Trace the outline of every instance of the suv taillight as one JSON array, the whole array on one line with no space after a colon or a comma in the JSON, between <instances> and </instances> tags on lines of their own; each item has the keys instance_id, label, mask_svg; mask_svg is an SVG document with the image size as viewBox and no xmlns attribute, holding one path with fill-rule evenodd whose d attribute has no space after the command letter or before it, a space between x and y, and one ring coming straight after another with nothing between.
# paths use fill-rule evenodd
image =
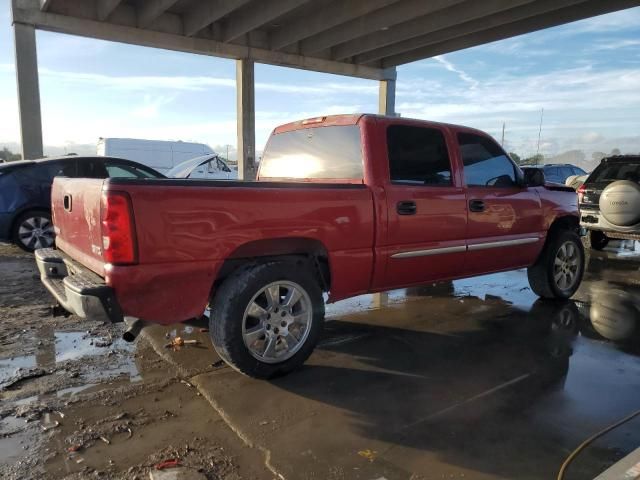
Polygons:
<instances>
[{"instance_id":1,"label":"suv taillight","mask_svg":"<svg viewBox=\"0 0 640 480\"><path fill-rule=\"evenodd\" d=\"M124 265L137 263L137 253L136 236L130 197L126 192L107 191L103 193L101 200L101 215L103 254L105 262L116 265Z\"/></svg>"},{"instance_id":2,"label":"suv taillight","mask_svg":"<svg viewBox=\"0 0 640 480\"><path fill-rule=\"evenodd\" d=\"M583 184L577 189L579 205L581 203L583 203L583 199L586 188L585 184Z\"/></svg>"}]
</instances>

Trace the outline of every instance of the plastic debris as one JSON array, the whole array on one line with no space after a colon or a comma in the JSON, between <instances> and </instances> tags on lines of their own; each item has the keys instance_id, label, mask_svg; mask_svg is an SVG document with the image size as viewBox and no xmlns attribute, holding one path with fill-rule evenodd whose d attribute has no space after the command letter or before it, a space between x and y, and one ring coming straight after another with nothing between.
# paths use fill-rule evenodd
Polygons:
<instances>
[{"instance_id":1,"label":"plastic debris","mask_svg":"<svg viewBox=\"0 0 640 480\"><path fill-rule=\"evenodd\" d=\"M199 331L201 333L205 333L209 332L209 329L207 328L200 328Z\"/></svg>"},{"instance_id":2,"label":"plastic debris","mask_svg":"<svg viewBox=\"0 0 640 480\"><path fill-rule=\"evenodd\" d=\"M57 427L61 425L60 424L58 421L54 421L52 424L44 425L42 425L42 430L46 432L47 431Z\"/></svg>"},{"instance_id":3,"label":"plastic debris","mask_svg":"<svg viewBox=\"0 0 640 480\"><path fill-rule=\"evenodd\" d=\"M370 462L374 461L377 455L377 452L369 449L365 449L358 452L358 455L369 460Z\"/></svg>"},{"instance_id":4,"label":"plastic debris","mask_svg":"<svg viewBox=\"0 0 640 480\"><path fill-rule=\"evenodd\" d=\"M185 340L181 337L175 337L172 341L164 346L166 348L172 348L181 347L187 345L194 345L199 343L198 340Z\"/></svg>"},{"instance_id":5,"label":"plastic debris","mask_svg":"<svg viewBox=\"0 0 640 480\"><path fill-rule=\"evenodd\" d=\"M103 436L99 436L100 440L101 440L108 445L110 445L110 440Z\"/></svg>"},{"instance_id":6,"label":"plastic debris","mask_svg":"<svg viewBox=\"0 0 640 480\"><path fill-rule=\"evenodd\" d=\"M179 460L177 459L169 459L155 465L154 468L157 470L162 470L168 468L172 468L180 466Z\"/></svg>"}]
</instances>

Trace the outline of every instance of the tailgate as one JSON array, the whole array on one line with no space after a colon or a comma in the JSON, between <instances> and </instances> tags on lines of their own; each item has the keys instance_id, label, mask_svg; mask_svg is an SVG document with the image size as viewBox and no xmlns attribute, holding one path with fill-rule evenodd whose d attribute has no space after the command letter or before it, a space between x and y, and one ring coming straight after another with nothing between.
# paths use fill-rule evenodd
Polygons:
<instances>
[{"instance_id":1,"label":"tailgate","mask_svg":"<svg viewBox=\"0 0 640 480\"><path fill-rule=\"evenodd\" d=\"M101 220L100 216L103 179L73 178L58 177L54 179L52 190L52 206L54 226L56 234L56 246L72 258L98 274L104 277L104 264L102 256L102 243Z\"/></svg>"}]
</instances>

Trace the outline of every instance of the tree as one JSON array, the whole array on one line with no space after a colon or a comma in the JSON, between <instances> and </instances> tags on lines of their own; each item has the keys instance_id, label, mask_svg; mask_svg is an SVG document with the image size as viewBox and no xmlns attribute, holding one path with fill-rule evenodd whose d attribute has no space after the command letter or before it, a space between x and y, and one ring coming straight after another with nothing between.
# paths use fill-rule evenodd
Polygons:
<instances>
[{"instance_id":1,"label":"tree","mask_svg":"<svg viewBox=\"0 0 640 480\"><path fill-rule=\"evenodd\" d=\"M509 155L512 160L519 165L521 161L521 157L514 152L509 152Z\"/></svg>"},{"instance_id":2,"label":"tree","mask_svg":"<svg viewBox=\"0 0 640 480\"><path fill-rule=\"evenodd\" d=\"M612 156L619 155L621 154L621 150L618 148L614 148L613 150L612 148L611 154Z\"/></svg>"},{"instance_id":3,"label":"tree","mask_svg":"<svg viewBox=\"0 0 640 480\"><path fill-rule=\"evenodd\" d=\"M521 160L519 165L540 165L544 163L544 156L541 154L538 154L531 156Z\"/></svg>"},{"instance_id":4,"label":"tree","mask_svg":"<svg viewBox=\"0 0 640 480\"><path fill-rule=\"evenodd\" d=\"M20 154L16 154L12 152L6 147L4 147L0 152L0 160L2 160L6 162L12 161L21 160L22 158Z\"/></svg>"}]
</instances>

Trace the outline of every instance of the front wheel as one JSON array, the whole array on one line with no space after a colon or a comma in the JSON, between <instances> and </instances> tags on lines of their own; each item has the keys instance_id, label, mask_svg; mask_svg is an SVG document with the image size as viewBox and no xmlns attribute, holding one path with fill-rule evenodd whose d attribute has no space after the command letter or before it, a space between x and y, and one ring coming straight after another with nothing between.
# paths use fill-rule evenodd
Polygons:
<instances>
[{"instance_id":1,"label":"front wheel","mask_svg":"<svg viewBox=\"0 0 640 480\"><path fill-rule=\"evenodd\" d=\"M570 298L576 291L580 285L584 271L585 258L583 245L578 235L571 231L565 230L552 235L549 239L536 263L528 269L528 277L531 288L537 295L543 298L562 299Z\"/></svg>"},{"instance_id":2,"label":"front wheel","mask_svg":"<svg viewBox=\"0 0 640 480\"><path fill-rule=\"evenodd\" d=\"M269 262L240 269L228 277L216 291L211 301L210 334L214 348L223 360L238 371L252 377L261 378L270 378L288 373L303 364L312 352L319 339L324 319L324 302L318 281L303 262Z\"/></svg>"}]
</instances>

